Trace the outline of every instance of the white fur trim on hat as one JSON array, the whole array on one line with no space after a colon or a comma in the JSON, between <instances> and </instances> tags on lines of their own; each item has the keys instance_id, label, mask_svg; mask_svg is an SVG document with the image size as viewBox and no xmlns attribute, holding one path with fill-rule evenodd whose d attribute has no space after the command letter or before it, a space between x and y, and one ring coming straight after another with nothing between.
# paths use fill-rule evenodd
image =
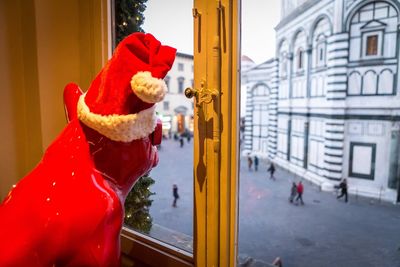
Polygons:
<instances>
[{"instance_id":1,"label":"white fur trim on hat","mask_svg":"<svg viewBox=\"0 0 400 267\"><path fill-rule=\"evenodd\" d=\"M147 109L135 114L121 115L101 115L93 113L90 111L84 100L85 94L80 96L77 108L78 114L78 118L86 125L112 140L116 141L129 142L133 140L142 138L147 136L155 130L157 119L155 115L155 105Z\"/></svg>"},{"instance_id":2,"label":"white fur trim on hat","mask_svg":"<svg viewBox=\"0 0 400 267\"><path fill-rule=\"evenodd\" d=\"M131 87L135 94L143 101L149 103L156 103L162 101L167 91L167 87L163 79L160 79L152 77L151 73L147 71L143 72L139 72L132 76L131 83Z\"/></svg>"}]
</instances>

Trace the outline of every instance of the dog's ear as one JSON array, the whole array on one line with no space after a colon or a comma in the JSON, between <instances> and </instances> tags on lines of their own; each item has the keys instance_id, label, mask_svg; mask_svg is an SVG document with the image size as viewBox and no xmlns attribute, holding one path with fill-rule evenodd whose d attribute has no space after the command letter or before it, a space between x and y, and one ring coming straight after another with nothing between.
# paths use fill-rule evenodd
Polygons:
<instances>
[{"instance_id":1,"label":"dog's ear","mask_svg":"<svg viewBox=\"0 0 400 267\"><path fill-rule=\"evenodd\" d=\"M78 85L74 83L70 83L65 86L63 95L64 99L64 108L67 121L69 122L74 119L77 118L77 104L79 99L82 94L82 92Z\"/></svg>"}]
</instances>

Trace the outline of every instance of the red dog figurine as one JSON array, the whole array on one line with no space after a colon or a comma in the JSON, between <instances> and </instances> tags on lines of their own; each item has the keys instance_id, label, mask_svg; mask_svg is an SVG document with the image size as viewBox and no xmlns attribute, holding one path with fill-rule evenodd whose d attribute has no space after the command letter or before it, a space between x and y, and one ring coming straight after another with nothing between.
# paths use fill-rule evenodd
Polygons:
<instances>
[{"instance_id":1,"label":"red dog figurine","mask_svg":"<svg viewBox=\"0 0 400 267\"><path fill-rule=\"evenodd\" d=\"M163 79L172 66L176 50L167 46L163 46L151 34L135 33L124 39L116 49L113 56L92 83L86 94L83 94L76 84L68 84L64 91L64 100L69 123L55 141L49 146L38 166L19 182L11 191L0 206L0 266L5 267L102 266L111 267L120 265L120 232L123 221L123 204L127 195L138 178L150 171L158 162L157 150L155 146L161 142L161 123L156 119L154 104L162 100L166 92L166 86Z\"/></svg>"}]
</instances>

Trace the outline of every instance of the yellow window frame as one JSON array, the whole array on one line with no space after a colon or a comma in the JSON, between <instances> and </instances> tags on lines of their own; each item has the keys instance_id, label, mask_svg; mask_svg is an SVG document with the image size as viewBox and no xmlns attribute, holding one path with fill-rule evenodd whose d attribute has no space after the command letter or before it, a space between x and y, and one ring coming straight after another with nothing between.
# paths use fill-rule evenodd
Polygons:
<instances>
[{"instance_id":1,"label":"yellow window frame","mask_svg":"<svg viewBox=\"0 0 400 267\"><path fill-rule=\"evenodd\" d=\"M239 150L238 130L239 126L240 74L239 70L240 50L240 0L194 0L193 13L194 39L194 87L192 91L195 96L194 162L194 252L193 256L148 237L124 228L122 234L122 250L124 257L125 266L132 266L132 260L148 266L236 266L237 248L238 182Z\"/></svg>"}]
</instances>

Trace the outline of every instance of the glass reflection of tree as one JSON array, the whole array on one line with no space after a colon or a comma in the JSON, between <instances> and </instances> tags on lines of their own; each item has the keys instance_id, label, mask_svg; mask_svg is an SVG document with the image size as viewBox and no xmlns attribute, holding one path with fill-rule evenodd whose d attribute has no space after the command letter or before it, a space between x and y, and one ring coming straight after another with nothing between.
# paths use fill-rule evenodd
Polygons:
<instances>
[{"instance_id":1,"label":"glass reflection of tree","mask_svg":"<svg viewBox=\"0 0 400 267\"><path fill-rule=\"evenodd\" d=\"M152 218L149 213L149 209L152 203L150 196L154 194L150 190L150 186L155 182L150 176L145 176L140 178L128 195L125 204L125 215L124 222L127 226L144 233L149 233L152 226ZM115 8L115 41L116 45L128 35L134 32L143 32L141 26L144 21L144 12L146 8L146 4L147 0L115 0L114 4Z\"/></svg>"}]
</instances>

